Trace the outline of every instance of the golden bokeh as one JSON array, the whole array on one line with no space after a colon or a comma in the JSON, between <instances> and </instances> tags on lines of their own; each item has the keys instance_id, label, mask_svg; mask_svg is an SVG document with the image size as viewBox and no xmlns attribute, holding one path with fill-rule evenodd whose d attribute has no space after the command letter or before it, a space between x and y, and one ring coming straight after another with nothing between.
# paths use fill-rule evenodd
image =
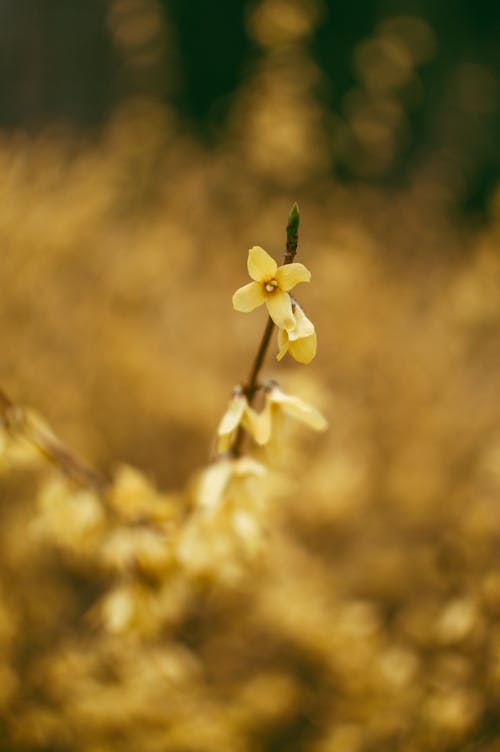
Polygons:
<instances>
[{"instance_id":1,"label":"golden bokeh","mask_svg":"<svg viewBox=\"0 0 500 752\"><path fill-rule=\"evenodd\" d=\"M321 4L265 0L250 14L247 26L263 53L238 93L225 137L215 150L201 145L181 127L173 110L142 94L124 101L94 142L56 126L37 136L0 135L0 278L2 282L0 384L15 402L33 404L72 450L110 479L105 488L68 477L22 433L6 425L0 433L0 747L9 752L276 752L280 750L319 752L494 750L498 743L500 684L500 514L500 419L499 384L500 304L499 211L493 200L488 222L480 229L453 222L448 206L459 175L440 157L417 166L404 188L390 190L360 181L345 186L331 178L332 161L349 159L362 176L379 174L402 145L407 121L401 91L437 47L431 28L417 18L395 16L355 49L356 85L345 99L342 120L327 117L313 95L322 77L307 53L307 38L321 18ZM257 243L282 258L287 212L296 198L302 210L298 259L312 271L312 282L297 294L318 332L318 355L309 366L277 360L274 340L265 371L286 390L316 405L328 416L330 430L319 435L285 417L270 446L238 460L210 463L216 428L234 386L246 378L266 317L262 309L248 316L232 311L231 294L246 281L246 250ZM110 23L130 58L164 38L152 0L135 26L136 1L110 3ZM492 73L480 66L463 66L455 84L466 109L480 112L495 88ZM52 433L36 414L11 419L52 440Z\"/></svg>"}]
</instances>

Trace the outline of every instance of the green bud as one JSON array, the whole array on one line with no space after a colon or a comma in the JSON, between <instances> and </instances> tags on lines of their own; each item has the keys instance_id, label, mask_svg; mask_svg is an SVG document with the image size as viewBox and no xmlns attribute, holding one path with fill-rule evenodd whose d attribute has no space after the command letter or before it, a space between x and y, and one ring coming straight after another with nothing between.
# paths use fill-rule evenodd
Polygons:
<instances>
[{"instance_id":1,"label":"green bud","mask_svg":"<svg viewBox=\"0 0 500 752\"><path fill-rule=\"evenodd\" d=\"M299 208L296 201L291 208L288 217L288 222L286 230L287 239L286 246L285 263L291 263L296 255L298 242L298 231L300 220Z\"/></svg>"}]
</instances>

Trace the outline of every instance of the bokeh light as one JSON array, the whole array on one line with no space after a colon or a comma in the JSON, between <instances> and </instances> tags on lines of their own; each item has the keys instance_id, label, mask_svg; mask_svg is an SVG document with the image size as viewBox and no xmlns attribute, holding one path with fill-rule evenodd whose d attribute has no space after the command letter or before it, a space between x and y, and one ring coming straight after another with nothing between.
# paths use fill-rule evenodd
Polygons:
<instances>
[{"instance_id":1,"label":"bokeh light","mask_svg":"<svg viewBox=\"0 0 500 752\"><path fill-rule=\"evenodd\" d=\"M370 18L349 51L350 84L333 91L335 109L323 105L328 78L312 48L331 11L328 3L264 0L246 6L243 21L255 54L228 102L228 115L209 144L190 129L174 99L183 82L175 24L156 0L113 0L107 6L106 25L121 61L118 98L107 121L93 134L57 121L39 130L0 131L0 279L2 283L0 385L16 402L35 405L30 421L52 437L45 419L75 452L109 479L108 487L75 483L2 419L0 439L0 748L9 752L280 752L331 752L495 750L500 733L500 610L500 405L498 400L500 327L500 188L491 188L482 222L459 211L498 108L498 78L490 63L466 57L452 67L426 152L412 151L420 104L432 88L425 70L447 47L428 17L392 15ZM296 198L301 208L299 255L314 277L299 299L318 329L318 356L308 367L269 355L266 371L287 389L322 409L331 426L318 436L285 419L272 445L235 465L210 462L216 427L234 386L246 377L266 318L261 311L246 317L231 310L231 294L244 281L247 248L257 243L281 258L287 212ZM402 155L412 152L410 170L401 170Z\"/></svg>"}]
</instances>

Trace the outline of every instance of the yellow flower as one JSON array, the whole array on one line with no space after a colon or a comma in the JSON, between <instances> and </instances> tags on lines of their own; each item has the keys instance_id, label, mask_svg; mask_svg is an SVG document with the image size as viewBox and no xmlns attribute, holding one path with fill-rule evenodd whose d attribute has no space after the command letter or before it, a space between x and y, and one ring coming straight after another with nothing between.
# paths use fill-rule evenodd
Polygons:
<instances>
[{"instance_id":1,"label":"yellow flower","mask_svg":"<svg viewBox=\"0 0 500 752\"><path fill-rule=\"evenodd\" d=\"M276 359L281 360L287 352L298 362L305 364L309 363L316 356L317 342L317 338L314 326L304 313L301 307L294 301L293 305L295 321L295 326L292 328L280 329L278 333L278 343L279 351Z\"/></svg>"},{"instance_id":2,"label":"yellow flower","mask_svg":"<svg viewBox=\"0 0 500 752\"><path fill-rule=\"evenodd\" d=\"M276 262L265 250L258 246L255 246L249 250L247 265L249 275L254 281L238 289L233 296L233 305L236 310L243 312L249 312L265 302L270 317L280 329L292 329L296 326L292 310L292 302L288 291L301 282L309 282L311 277L310 273L302 263L291 263L278 267Z\"/></svg>"},{"instance_id":3,"label":"yellow flower","mask_svg":"<svg viewBox=\"0 0 500 752\"><path fill-rule=\"evenodd\" d=\"M237 387L233 390L233 394L227 409L220 422L217 431L217 452L222 453L227 452L230 448L240 424L254 437L258 415L250 406L241 387Z\"/></svg>"},{"instance_id":4,"label":"yellow flower","mask_svg":"<svg viewBox=\"0 0 500 752\"><path fill-rule=\"evenodd\" d=\"M262 464L249 457L243 457L236 460L225 458L217 460L202 472L198 483L195 500L197 509L207 515L214 515L223 504L229 484L234 480L242 481L252 477L261 477L266 474L267 470Z\"/></svg>"},{"instance_id":5,"label":"yellow flower","mask_svg":"<svg viewBox=\"0 0 500 752\"><path fill-rule=\"evenodd\" d=\"M273 418L281 412L302 422L317 431L325 431L328 425L327 421L323 415L315 408L299 398L285 393L272 381L268 381L265 385L265 408L258 416L258 421L255 427L254 436L257 443L261 445L267 444L271 438Z\"/></svg>"},{"instance_id":6,"label":"yellow flower","mask_svg":"<svg viewBox=\"0 0 500 752\"><path fill-rule=\"evenodd\" d=\"M256 554L262 545L263 535L260 522L265 511L268 484L261 481L269 473L264 466L248 456L237 459L221 458L201 472L193 497L194 509L180 533L176 554L184 572L193 575L234 584L245 572L244 562L247 557Z\"/></svg>"}]
</instances>

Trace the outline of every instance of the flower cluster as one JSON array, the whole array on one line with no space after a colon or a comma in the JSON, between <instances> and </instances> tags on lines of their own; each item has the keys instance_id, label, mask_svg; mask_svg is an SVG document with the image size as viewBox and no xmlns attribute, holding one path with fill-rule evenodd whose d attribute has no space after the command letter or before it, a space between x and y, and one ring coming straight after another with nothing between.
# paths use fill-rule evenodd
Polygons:
<instances>
[{"instance_id":1,"label":"flower cluster","mask_svg":"<svg viewBox=\"0 0 500 752\"><path fill-rule=\"evenodd\" d=\"M284 393L275 381L269 380L264 382L264 408L259 412L251 407L241 387L235 388L227 409L219 424L217 442L217 452L223 453L228 451L240 426L248 432L260 447L268 444L273 434L273 426L283 413L307 425L314 430L321 431L326 430L327 422L324 416L315 408L296 396Z\"/></svg>"},{"instance_id":2,"label":"flower cluster","mask_svg":"<svg viewBox=\"0 0 500 752\"><path fill-rule=\"evenodd\" d=\"M285 394L272 379L259 383L258 378L274 324L278 327L278 350L277 359L281 360L287 352L298 362L307 364L315 357L317 345L316 333L314 326L290 292L298 283L311 281L311 274L304 264L293 262L297 247L298 209L295 204L290 213L287 229L287 252L284 265L278 267L276 262L262 247L254 246L249 250L247 262L248 272L253 281L236 290L232 299L234 308L239 311L250 312L262 304L266 305L270 317L248 384L235 388L227 409L220 422L217 433L217 454L232 454L239 457L243 430L250 435L258 446L267 445L275 431L274 426L281 414L287 414L305 423L316 430L324 430L327 425L325 418L314 408L295 396ZM256 392L262 387L264 394L264 406L258 413L252 405Z\"/></svg>"},{"instance_id":3,"label":"flower cluster","mask_svg":"<svg viewBox=\"0 0 500 752\"><path fill-rule=\"evenodd\" d=\"M264 303L272 320L279 328L278 344L279 344L278 360L282 359L287 351L298 362L307 364L315 357L317 344L314 326L297 302L289 293L298 283L311 281L311 273L302 263L289 263L278 267L276 262L265 250L258 246L254 246L249 251L247 264L248 272L253 281L237 290L233 296L233 305L236 310L243 312L249 312Z\"/></svg>"},{"instance_id":4,"label":"flower cluster","mask_svg":"<svg viewBox=\"0 0 500 752\"><path fill-rule=\"evenodd\" d=\"M176 555L185 572L196 577L209 576L225 583L235 583L244 573L244 564L262 548L264 540L263 530L268 504L269 490L272 486L270 474L266 467L251 457L232 459L221 457L202 471L193 489L193 511L179 535Z\"/></svg>"}]
</instances>

